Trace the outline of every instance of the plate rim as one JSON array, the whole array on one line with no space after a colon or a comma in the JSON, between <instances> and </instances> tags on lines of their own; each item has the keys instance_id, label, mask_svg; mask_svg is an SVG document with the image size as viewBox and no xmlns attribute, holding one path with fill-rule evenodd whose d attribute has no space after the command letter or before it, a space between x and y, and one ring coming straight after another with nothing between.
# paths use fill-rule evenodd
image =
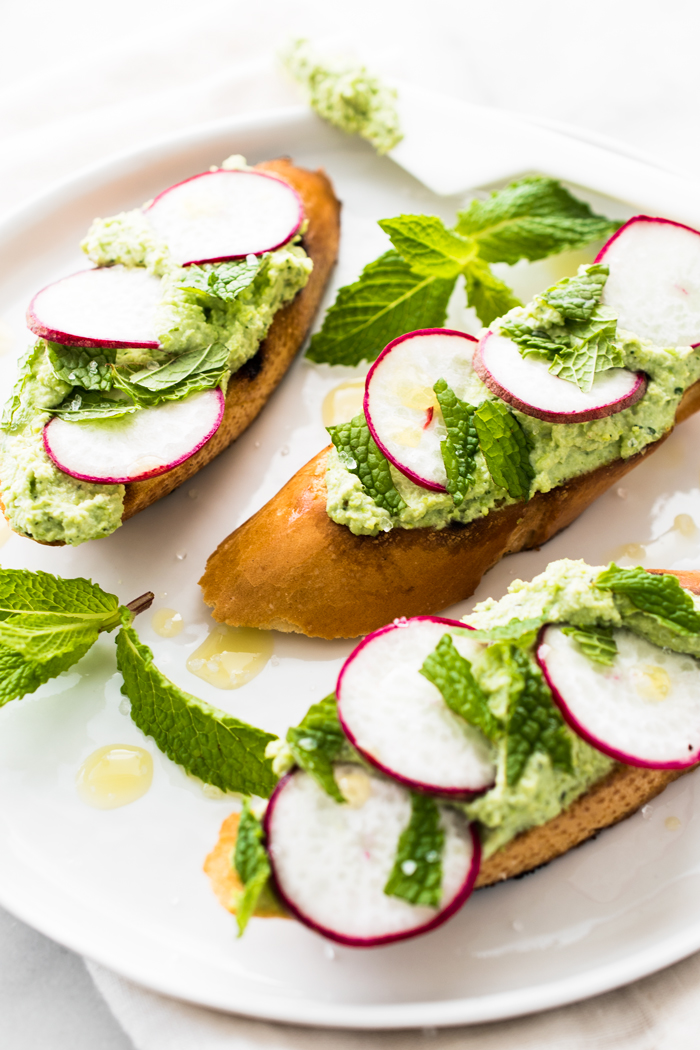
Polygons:
<instances>
[{"instance_id":1,"label":"plate rim","mask_svg":"<svg viewBox=\"0 0 700 1050\"><path fill-rule=\"evenodd\" d=\"M309 999L274 998L244 990L237 1000L234 987L230 996L193 992L171 966L153 968L152 955L129 960L114 959L108 947L100 952L81 929L75 930L71 919L45 903L33 908L26 903L35 898L19 893L12 880L0 875L0 905L30 926L124 978L161 995L199 1005L260 1020L339 1029L400 1029L469 1025L523 1016L577 1002L622 986L667 967L700 949L700 919L689 927L623 959L597 966L584 972L531 987L478 996L409 1003L356 1005ZM181 150L202 145L222 135L259 131L319 130L321 123L305 106L294 105L215 120L150 139L147 143L114 153L63 178L0 216L0 251L28 225L86 192L137 170L155 160L164 161ZM627 153L623 161L632 178L636 169L646 188L652 184L661 195L677 193L668 212L678 212L678 187L688 191L681 196L687 200L700 184L677 173L654 167ZM580 186L617 198L618 177L607 179L602 159L615 156L601 144L578 140L578 157L588 155L587 169L576 181ZM549 132L567 149L574 139L550 126ZM533 127L529 119L508 115L526 128ZM41 881L40 874L32 870L32 877ZM700 212L698 203L689 213Z\"/></svg>"}]
</instances>

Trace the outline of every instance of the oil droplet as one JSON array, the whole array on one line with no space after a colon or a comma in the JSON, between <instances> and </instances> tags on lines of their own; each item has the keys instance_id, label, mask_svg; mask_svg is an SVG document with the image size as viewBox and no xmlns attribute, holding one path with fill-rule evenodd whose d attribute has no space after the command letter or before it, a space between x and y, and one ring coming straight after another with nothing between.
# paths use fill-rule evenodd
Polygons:
<instances>
[{"instance_id":1,"label":"oil droplet","mask_svg":"<svg viewBox=\"0 0 700 1050\"><path fill-rule=\"evenodd\" d=\"M187 556L187 552L184 550L180 550L176 552L175 556L177 560L181 561L185 560Z\"/></svg>"},{"instance_id":2,"label":"oil droplet","mask_svg":"<svg viewBox=\"0 0 700 1050\"><path fill-rule=\"evenodd\" d=\"M175 610L168 608L161 608L152 615L151 623L154 631L162 637L169 638L174 637L180 633L184 627L184 621L180 613Z\"/></svg>"},{"instance_id":3,"label":"oil droplet","mask_svg":"<svg viewBox=\"0 0 700 1050\"><path fill-rule=\"evenodd\" d=\"M667 830L671 831L675 831L680 829L682 825L680 819L675 816L670 816L666 818L664 823Z\"/></svg>"},{"instance_id":4,"label":"oil droplet","mask_svg":"<svg viewBox=\"0 0 700 1050\"><path fill-rule=\"evenodd\" d=\"M629 543L615 548L610 554L610 558L616 561L622 558L627 558L639 562L646 556L646 551L644 545L637 543Z\"/></svg>"},{"instance_id":5,"label":"oil droplet","mask_svg":"<svg viewBox=\"0 0 700 1050\"><path fill-rule=\"evenodd\" d=\"M322 404L322 419L324 426L332 426L349 421L362 410L365 385L365 379L361 379L343 382L327 393Z\"/></svg>"},{"instance_id":6,"label":"oil droplet","mask_svg":"<svg viewBox=\"0 0 700 1050\"><path fill-rule=\"evenodd\" d=\"M666 670L660 666L652 665L645 665L634 670L633 674L637 693L644 699L654 702L658 702L666 698L671 688L671 680Z\"/></svg>"},{"instance_id":7,"label":"oil droplet","mask_svg":"<svg viewBox=\"0 0 700 1050\"><path fill-rule=\"evenodd\" d=\"M619 487L616 491L618 497L622 499L626 499L628 495L628 490L623 487Z\"/></svg>"},{"instance_id":8,"label":"oil droplet","mask_svg":"<svg viewBox=\"0 0 700 1050\"><path fill-rule=\"evenodd\" d=\"M691 537L697 532L697 527L692 517L687 514L679 514L674 518L673 529L686 537Z\"/></svg>"},{"instance_id":9,"label":"oil droplet","mask_svg":"<svg viewBox=\"0 0 700 1050\"><path fill-rule=\"evenodd\" d=\"M642 807L641 812L643 820L648 820L652 818L653 812L653 805L647 804Z\"/></svg>"},{"instance_id":10,"label":"oil droplet","mask_svg":"<svg viewBox=\"0 0 700 1050\"><path fill-rule=\"evenodd\" d=\"M187 669L210 684L223 689L235 689L247 683L260 673L272 655L273 647L273 632L244 627L230 627L226 625L218 625L212 629L208 637L191 655L187 661Z\"/></svg>"},{"instance_id":11,"label":"oil droplet","mask_svg":"<svg viewBox=\"0 0 700 1050\"><path fill-rule=\"evenodd\" d=\"M354 770L339 777L337 782L341 792L351 808L361 808L369 798L371 794L371 782L369 777L364 770Z\"/></svg>"},{"instance_id":12,"label":"oil droplet","mask_svg":"<svg viewBox=\"0 0 700 1050\"><path fill-rule=\"evenodd\" d=\"M87 804L99 809L112 809L132 803L144 795L151 786L153 774L153 762L149 752L140 747L129 745L109 745L97 749L88 757L79 770L76 782L79 795Z\"/></svg>"}]
</instances>

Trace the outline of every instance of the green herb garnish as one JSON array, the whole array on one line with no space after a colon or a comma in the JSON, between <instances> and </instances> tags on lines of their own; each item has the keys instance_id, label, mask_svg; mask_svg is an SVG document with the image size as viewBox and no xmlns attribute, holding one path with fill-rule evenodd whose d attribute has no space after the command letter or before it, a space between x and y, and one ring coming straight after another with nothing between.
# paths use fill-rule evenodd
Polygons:
<instances>
[{"instance_id":1,"label":"green herb garnish","mask_svg":"<svg viewBox=\"0 0 700 1050\"><path fill-rule=\"evenodd\" d=\"M440 823L440 814L435 800L429 796L411 793L411 815L409 823L399 838L394 866L384 889L385 894L401 898L414 905L438 907L442 896L442 856L445 835Z\"/></svg>"},{"instance_id":2,"label":"green herb garnish","mask_svg":"<svg viewBox=\"0 0 700 1050\"><path fill-rule=\"evenodd\" d=\"M329 433L336 448L341 462L345 468L359 478L365 491L378 506L395 515L400 513L406 505L393 482L388 462L377 446L369 430L364 414L360 413L348 423L328 428Z\"/></svg>"}]
</instances>

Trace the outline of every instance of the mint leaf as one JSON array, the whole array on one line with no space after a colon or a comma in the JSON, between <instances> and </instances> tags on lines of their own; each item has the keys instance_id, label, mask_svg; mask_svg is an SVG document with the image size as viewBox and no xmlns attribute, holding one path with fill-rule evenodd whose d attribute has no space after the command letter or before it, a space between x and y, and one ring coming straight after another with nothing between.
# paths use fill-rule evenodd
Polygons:
<instances>
[{"instance_id":1,"label":"mint leaf","mask_svg":"<svg viewBox=\"0 0 700 1050\"><path fill-rule=\"evenodd\" d=\"M419 672L436 686L450 709L470 724L479 728L489 740L495 740L502 732L502 727L499 721L492 713L485 695L473 675L470 662L458 652L450 635L446 633L440 640L436 648L426 659Z\"/></svg>"},{"instance_id":2,"label":"mint leaf","mask_svg":"<svg viewBox=\"0 0 700 1050\"><path fill-rule=\"evenodd\" d=\"M506 737L506 781L509 786L515 786L519 781L532 754L538 751L548 755L554 767L572 773L571 741L567 734L562 717L552 701L550 692L539 669L522 649L505 643L495 643L501 647L501 656L509 671L510 683Z\"/></svg>"},{"instance_id":3,"label":"mint leaf","mask_svg":"<svg viewBox=\"0 0 700 1050\"><path fill-rule=\"evenodd\" d=\"M587 391L591 389L597 373L613 368L624 368L624 356L614 342L617 326L616 321L605 318L594 318L588 324L572 326L569 330L570 349L560 349L549 369L551 373L563 379L576 383L582 391Z\"/></svg>"},{"instance_id":4,"label":"mint leaf","mask_svg":"<svg viewBox=\"0 0 700 1050\"><path fill-rule=\"evenodd\" d=\"M263 891L267 885L271 871L268 855L263 845L264 832L260 823L251 811L247 798L244 802L238 827L233 859L235 869L244 886L243 892L236 903L236 918L238 929L238 937L242 935Z\"/></svg>"},{"instance_id":5,"label":"mint leaf","mask_svg":"<svg viewBox=\"0 0 700 1050\"><path fill-rule=\"evenodd\" d=\"M610 269L603 264L592 264L584 268L577 275L560 280L539 297L568 320L579 321L590 321L599 303Z\"/></svg>"},{"instance_id":6,"label":"mint leaf","mask_svg":"<svg viewBox=\"0 0 700 1050\"><path fill-rule=\"evenodd\" d=\"M412 904L439 907L442 895L442 856L444 845L444 832L440 825L440 817L437 804L430 796L411 793L411 815L409 823L399 837L395 862L383 893L401 898Z\"/></svg>"},{"instance_id":7,"label":"mint leaf","mask_svg":"<svg viewBox=\"0 0 700 1050\"><path fill-rule=\"evenodd\" d=\"M17 375L12 395L5 405L0 423L0 430L12 434L32 418L35 413L35 408L23 404L23 397L27 383L32 378L34 368L43 356L46 345L43 340L39 340L19 359Z\"/></svg>"},{"instance_id":8,"label":"mint leaf","mask_svg":"<svg viewBox=\"0 0 700 1050\"><path fill-rule=\"evenodd\" d=\"M163 392L172 387L177 386L196 375L200 375L200 381L204 381L203 376L207 376L206 382L213 386L219 384L225 373L229 355L229 349L221 343L215 343L205 348L187 352L154 370L143 370L129 375L129 382L152 392Z\"/></svg>"},{"instance_id":9,"label":"mint leaf","mask_svg":"<svg viewBox=\"0 0 700 1050\"><path fill-rule=\"evenodd\" d=\"M511 339L518 344L522 356L533 354L546 357L550 360L554 360L558 354L568 352L570 348L568 338L565 343L554 339L545 329L533 328L524 323L510 319L498 326L501 334Z\"/></svg>"},{"instance_id":10,"label":"mint leaf","mask_svg":"<svg viewBox=\"0 0 700 1050\"><path fill-rule=\"evenodd\" d=\"M179 281L180 285L188 290L205 293L206 298L214 298L228 302L236 299L244 289L250 286L260 271L267 268L269 261L269 253L261 256L248 256L244 259L211 264L193 265L186 267Z\"/></svg>"},{"instance_id":11,"label":"mint leaf","mask_svg":"<svg viewBox=\"0 0 700 1050\"><path fill-rule=\"evenodd\" d=\"M497 318L502 316L514 307L522 305L520 301L506 284L494 275L487 264L480 259L473 259L464 270L468 306L474 308L482 324L487 327Z\"/></svg>"},{"instance_id":12,"label":"mint leaf","mask_svg":"<svg viewBox=\"0 0 700 1050\"><path fill-rule=\"evenodd\" d=\"M478 407L473 417L481 449L489 471L495 483L506 490L513 499L528 499L530 483L535 473L530 462L528 442L525 434L515 417L503 402L487 400Z\"/></svg>"},{"instance_id":13,"label":"mint leaf","mask_svg":"<svg viewBox=\"0 0 700 1050\"><path fill-rule=\"evenodd\" d=\"M50 410L55 415L67 421L76 422L93 420L122 418L137 411L140 406L132 399L126 395L108 396L101 392L80 390L76 388L66 397L62 403Z\"/></svg>"},{"instance_id":14,"label":"mint leaf","mask_svg":"<svg viewBox=\"0 0 700 1050\"><path fill-rule=\"evenodd\" d=\"M607 238L622 224L593 213L588 205L574 197L556 180L541 176L527 176L492 194L485 200L473 200L467 209L458 213L457 233L474 239L478 245L480 257L490 263L497 262L515 263L521 258L537 260L568 249L580 248L594 240Z\"/></svg>"},{"instance_id":15,"label":"mint leaf","mask_svg":"<svg viewBox=\"0 0 700 1050\"><path fill-rule=\"evenodd\" d=\"M505 625L493 626L486 629L470 632L470 637L477 641L510 641L525 649L530 648L534 643L539 630L547 620L543 617L521 620L513 618Z\"/></svg>"},{"instance_id":16,"label":"mint leaf","mask_svg":"<svg viewBox=\"0 0 700 1050\"><path fill-rule=\"evenodd\" d=\"M394 247L416 273L445 278L455 278L476 254L475 245L447 229L440 217L428 215L401 215L395 218L380 220L378 224L389 236Z\"/></svg>"},{"instance_id":17,"label":"mint leaf","mask_svg":"<svg viewBox=\"0 0 700 1050\"><path fill-rule=\"evenodd\" d=\"M133 628L124 625L117 636L117 665L125 680L121 692L131 700L131 718L145 734L152 736L160 750L195 776L224 790L269 797L277 780L264 754L266 745L274 736L213 707L181 689L163 675L154 664L151 650L141 642Z\"/></svg>"},{"instance_id":18,"label":"mint leaf","mask_svg":"<svg viewBox=\"0 0 700 1050\"><path fill-rule=\"evenodd\" d=\"M365 491L377 505L392 514L397 515L405 508L406 504L395 487L391 475L388 462L379 449L371 435L363 413L359 413L350 422L327 428L343 465L359 478Z\"/></svg>"},{"instance_id":19,"label":"mint leaf","mask_svg":"<svg viewBox=\"0 0 700 1050\"><path fill-rule=\"evenodd\" d=\"M331 694L319 702L311 706L299 725L288 730L286 740L297 764L314 778L325 791L340 804L346 801L339 788L333 774L333 767L335 763L345 760L356 760L357 756L350 746L338 720L336 699L335 694Z\"/></svg>"},{"instance_id":20,"label":"mint leaf","mask_svg":"<svg viewBox=\"0 0 700 1050\"><path fill-rule=\"evenodd\" d=\"M460 400L444 379L439 379L433 387L442 413L448 437L441 443L441 449L447 475L446 489L453 498L455 505L463 503L474 480L475 464L475 457L478 450L478 438L473 419L475 408L464 401Z\"/></svg>"},{"instance_id":21,"label":"mint leaf","mask_svg":"<svg viewBox=\"0 0 700 1050\"><path fill-rule=\"evenodd\" d=\"M32 663L43 664L76 652L81 654L71 659L71 663L80 658L93 644L102 630L111 631L119 624L121 613L118 599L85 579L60 579L47 573L24 570L0 569L0 647L16 653Z\"/></svg>"},{"instance_id":22,"label":"mint leaf","mask_svg":"<svg viewBox=\"0 0 700 1050\"><path fill-rule=\"evenodd\" d=\"M572 637L579 647L582 653L592 662L606 666L613 666L618 651L611 627L601 626L595 626L580 627L572 625L566 625L561 628L563 633Z\"/></svg>"},{"instance_id":23,"label":"mint leaf","mask_svg":"<svg viewBox=\"0 0 700 1050\"><path fill-rule=\"evenodd\" d=\"M48 346L49 360L58 378L67 383L91 391L109 391L113 385L113 365L116 358L116 351L96 347L88 349L65 346L49 341Z\"/></svg>"},{"instance_id":24,"label":"mint leaf","mask_svg":"<svg viewBox=\"0 0 700 1050\"><path fill-rule=\"evenodd\" d=\"M0 707L13 700L22 698L26 694L34 692L39 686L67 670L87 653L93 643L90 640L87 644L79 645L45 662L40 662L27 659L20 653L0 645Z\"/></svg>"},{"instance_id":25,"label":"mint leaf","mask_svg":"<svg viewBox=\"0 0 700 1050\"><path fill-rule=\"evenodd\" d=\"M614 562L600 574L594 583L597 588L613 591L615 596L624 596L635 608L652 616L662 625L681 634L696 634L700 632L700 614L696 611L691 595L683 589L676 576L650 574L641 567L627 569L618 567Z\"/></svg>"},{"instance_id":26,"label":"mint leaf","mask_svg":"<svg viewBox=\"0 0 700 1050\"><path fill-rule=\"evenodd\" d=\"M397 252L389 251L364 268L357 281L340 289L335 302L326 313L321 330L313 336L307 356L314 361L332 364L355 365L364 360L373 361L385 346L398 336L417 329L444 326L448 302L457 278L444 279L417 273Z\"/></svg>"}]
</instances>

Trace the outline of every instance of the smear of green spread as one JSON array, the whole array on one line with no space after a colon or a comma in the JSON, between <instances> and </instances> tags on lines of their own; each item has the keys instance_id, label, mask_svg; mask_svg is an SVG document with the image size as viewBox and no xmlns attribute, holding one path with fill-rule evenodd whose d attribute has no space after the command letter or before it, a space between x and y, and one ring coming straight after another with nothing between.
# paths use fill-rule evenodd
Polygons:
<instances>
[{"instance_id":1,"label":"smear of green spread","mask_svg":"<svg viewBox=\"0 0 700 1050\"><path fill-rule=\"evenodd\" d=\"M363 65L325 63L315 55L306 40L300 39L294 42L282 56L284 64L292 76L306 89L311 107L324 119L347 133L360 135L372 144L379 154L383 154L395 147L402 139L396 107L396 93L375 76L371 75Z\"/></svg>"}]
</instances>

